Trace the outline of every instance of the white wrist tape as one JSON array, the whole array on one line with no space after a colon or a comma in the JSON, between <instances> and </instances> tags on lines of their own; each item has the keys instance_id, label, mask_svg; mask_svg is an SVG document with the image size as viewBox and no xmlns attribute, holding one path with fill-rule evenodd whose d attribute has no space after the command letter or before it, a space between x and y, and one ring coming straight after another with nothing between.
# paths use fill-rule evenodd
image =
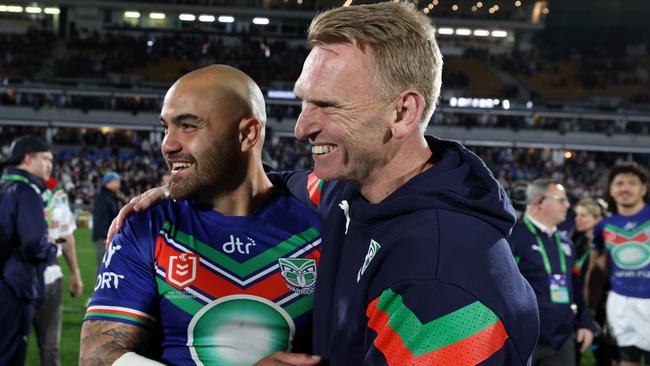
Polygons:
<instances>
[{"instance_id":1,"label":"white wrist tape","mask_svg":"<svg viewBox=\"0 0 650 366\"><path fill-rule=\"evenodd\" d=\"M141 356L134 352L128 352L119 357L111 366L164 366L164 364L154 360L149 359L145 357Z\"/></svg>"}]
</instances>

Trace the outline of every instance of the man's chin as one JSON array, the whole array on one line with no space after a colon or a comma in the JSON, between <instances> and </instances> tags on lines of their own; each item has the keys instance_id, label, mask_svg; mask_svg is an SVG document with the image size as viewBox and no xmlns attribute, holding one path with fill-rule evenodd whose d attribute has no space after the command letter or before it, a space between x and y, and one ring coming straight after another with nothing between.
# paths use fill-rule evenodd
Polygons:
<instances>
[{"instance_id":1,"label":"man's chin","mask_svg":"<svg viewBox=\"0 0 650 366\"><path fill-rule=\"evenodd\" d=\"M170 198L177 200L190 199L194 193L192 189L183 184L177 184L179 183L173 184L175 183L171 181L169 189L170 193Z\"/></svg>"}]
</instances>

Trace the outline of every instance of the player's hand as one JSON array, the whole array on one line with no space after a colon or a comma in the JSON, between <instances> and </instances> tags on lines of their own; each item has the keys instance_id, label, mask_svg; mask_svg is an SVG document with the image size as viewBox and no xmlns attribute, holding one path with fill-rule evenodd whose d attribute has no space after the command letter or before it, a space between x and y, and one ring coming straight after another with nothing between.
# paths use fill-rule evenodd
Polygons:
<instances>
[{"instance_id":1,"label":"player's hand","mask_svg":"<svg viewBox=\"0 0 650 366\"><path fill-rule=\"evenodd\" d=\"M78 273L75 274L73 273L70 279L68 287L68 291L70 295L72 298L76 298L80 296L82 294L84 287L80 274Z\"/></svg>"},{"instance_id":2,"label":"player's hand","mask_svg":"<svg viewBox=\"0 0 650 366\"><path fill-rule=\"evenodd\" d=\"M113 220L109 228L105 244L106 248L110 244L115 234L120 231L127 217L134 213L140 212L145 210L157 203L170 197L170 192L168 186L160 186L162 187L153 188L133 198L124 206L122 208L118 214Z\"/></svg>"},{"instance_id":3,"label":"player's hand","mask_svg":"<svg viewBox=\"0 0 650 366\"><path fill-rule=\"evenodd\" d=\"M271 355L267 356L256 363L252 366L307 366L316 365L320 362L321 358L318 356L314 356L306 354L298 353L276 352Z\"/></svg>"},{"instance_id":4,"label":"player's hand","mask_svg":"<svg viewBox=\"0 0 650 366\"><path fill-rule=\"evenodd\" d=\"M581 344L580 351L582 353L586 351L591 345L593 341L593 332L589 329L585 328L581 328L577 330L576 338L577 342Z\"/></svg>"}]
</instances>

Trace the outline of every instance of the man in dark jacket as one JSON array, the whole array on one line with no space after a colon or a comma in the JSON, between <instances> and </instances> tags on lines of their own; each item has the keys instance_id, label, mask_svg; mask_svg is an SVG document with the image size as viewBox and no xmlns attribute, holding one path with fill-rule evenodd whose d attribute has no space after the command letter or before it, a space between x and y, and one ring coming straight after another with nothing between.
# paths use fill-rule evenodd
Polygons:
<instances>
[{"instance_id":1,"label":"man in dark jacket","mask_svg":"<svg viewBox=\"0 0 650 366\"><path fill-rule=\"evenodd\" d=\"M93 220L92 239L96 248L96 257L97 269L100 265L105 251L105 244L106 234L112 221L119 212L120 204L119 196L121 184L121 179L120 175L113 171L109 171L103 176L102 185L96 192L93 201Z\"/></svg>"},{"instance_id":2,"label":"man in dark jacket","mask_svg":"<svg viewBox=\"0 0 650 366\"><path fill-rule=\"evenodd\" d=\"M592 330L592 320L583 298L579 272L572 271L576 256L573 244L566 234L557 231L557 225L565 220L569 204L563 186L557 182L547 179L540 179L531 183L527 189L527 209L523 220L516 225L512 234L508 239L521 272L534 289L539 307L541 331L537 346L533 355L533 365L575 365L575 340L580 343L582 353L591 345L593 337Z\"/></svg>"},{"instance_id":3,"label":"man in dark jacket","mask_svg":"<svg viewBox=\"0 0 650 366\"><path fill-rule=\"evenodd\" d=\"M16 140L12 145L10 157L1 164L6 168L0 179L0 323L3 327L3 335L0 339L0 365L24 365L33 305L41 303L44 299L43 272L46 266L55 260L57 251L56 246L48 242L47 226L44 214L45 205L41 195L45 190L44 182L49 178L52 170L52 153L49 145L41 139L33 136L25 136Z\"/></svg>"}]
</instances>

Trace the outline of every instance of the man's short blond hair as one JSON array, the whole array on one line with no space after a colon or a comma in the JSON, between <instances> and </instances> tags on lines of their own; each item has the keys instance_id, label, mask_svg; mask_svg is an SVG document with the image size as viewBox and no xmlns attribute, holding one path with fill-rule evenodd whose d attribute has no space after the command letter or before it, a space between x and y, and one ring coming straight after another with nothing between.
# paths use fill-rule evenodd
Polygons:
<instances>
[{"instance_id":1,"label":"man's short blond hair","mask_svg":"<svg viewBox=\"0 0 650 366\"><path fill-rule=\"evenodd\" d=\"M384 2L382 3L335 8L324 12L313 19L308 31L308 40L313 44L350 43L362 49L369 47L374 57L378 88L382 96L390 97L408 88L413 88L423 95L426 104L420 123L421 127L426 127L434 111L440 92L443 60L434 33L434 29L428 17L417 10L413 4L405 3Z\"/></svg>"}]
</instances>

